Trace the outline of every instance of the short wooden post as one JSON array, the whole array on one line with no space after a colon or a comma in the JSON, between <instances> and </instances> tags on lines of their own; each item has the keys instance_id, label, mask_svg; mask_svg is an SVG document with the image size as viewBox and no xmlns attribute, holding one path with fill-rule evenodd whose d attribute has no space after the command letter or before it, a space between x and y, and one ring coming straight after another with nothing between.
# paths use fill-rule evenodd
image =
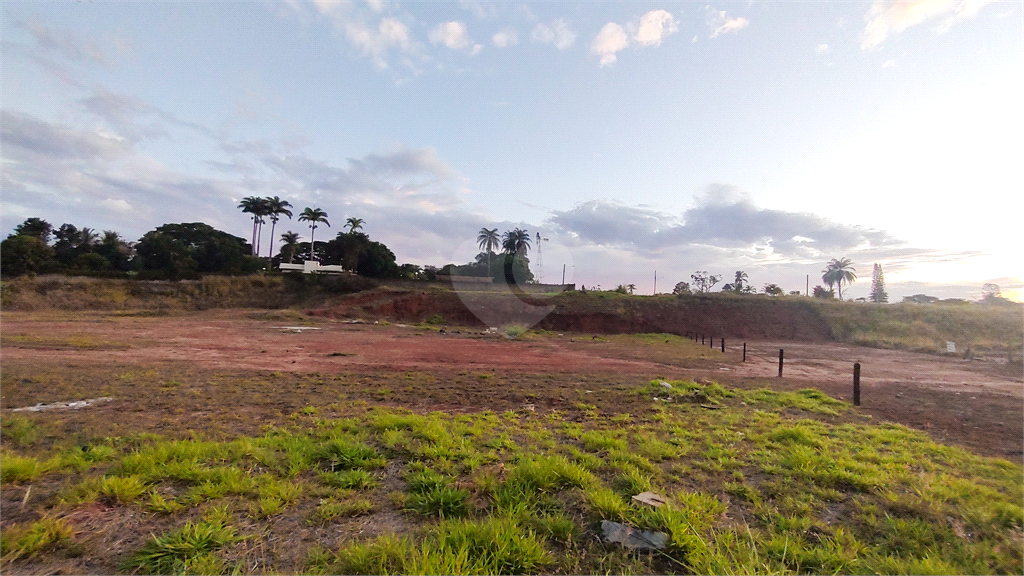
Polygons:
<instances>
[{"instance_id":1,"label":"short wooden post","mask_svg":"<svg viewBox=\"0 0 1024 576\"><path fill-rule=\"evenodd\" d=\"M701 345L703 345L707 342L705 342L705 337L702 333L701 338Z\"/></svg>"},{"instance_id":2,"label":"short wooden post","mask_svg":"<svg viewBox=\"0 0 1024 576\"><path fill-rule=\"evenodd\" d=\"M725 342L723 337L721 340L721 352L724 353L725 351Z\"/></svg>"},{"instance_id":3,"label":"short wooden post","mask_svg":"<svg viewBox=\"0 0 1024 576\"><path fill-rule=\"evenodd\" d=\"M709 337L709 342L708 342L710 349L714 349L714 341L713 337Z\"/></svg>"},{"instance_id":4,"label":"short wooden post","mask_svg":"<svg viewBox=\"0 0 1024 576\"><path fill-rule=\"evenodd\" d=\"M853 372L853 401L855 406L860 406L861 402L860 397L860 371L861 367L860 363L854 363Z\"/></svg>"},{"instance_id":5,"label":"short wooden post","mask_svg":"<svg viewBox=\"0 0 1024 576\"><path fill-rule=\"evenodd\" d=\"M747 347L745 341L743 344L743 360L741 361L745 362L746 358L746 349Z\"/></svg>"},{"instance_id":6,"label":"short wooden post","mask_svg":"<svg viewBox=\"0 0 1024 576\"><path fill-rule=\"evenodd\" d=\"M779 353L779 362L778 377L782 377L783 373L784 355L784 350L780 348Z\"/></svg>"}]
</instances>

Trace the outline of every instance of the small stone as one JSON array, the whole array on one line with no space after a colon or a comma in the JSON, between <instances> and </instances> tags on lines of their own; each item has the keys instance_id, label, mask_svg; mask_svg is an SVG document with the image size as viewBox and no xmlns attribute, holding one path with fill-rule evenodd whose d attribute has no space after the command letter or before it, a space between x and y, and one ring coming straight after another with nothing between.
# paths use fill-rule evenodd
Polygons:
<instances>
[{"instance_id":1,"label":"small stone","mask_svg":"<svg viewBox=\"0 0 1024 576\"><path fill-rule=\"evenodd\" d=\"M661 381L660 384L661 387L665 389L672 389L672 385L669 383L665 381Z\"/></svg>"}]
</instances>

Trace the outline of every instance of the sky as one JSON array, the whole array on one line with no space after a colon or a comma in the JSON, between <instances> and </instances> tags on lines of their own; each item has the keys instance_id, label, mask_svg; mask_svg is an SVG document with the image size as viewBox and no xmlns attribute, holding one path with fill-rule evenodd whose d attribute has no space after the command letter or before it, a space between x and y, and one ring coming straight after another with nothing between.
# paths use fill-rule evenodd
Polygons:
<instances>
[{"instance_id":1,"label":"sky","mask_svg":"<svg viewBox=\"0 0 1024 576\"><path fill-rule=\"evenodd\" d=\"M0 7L2 90L0 106L0 232L5 236L27 217L119 232L130 241L165 223L201 221L243 238L251 238L251 220L236 207L245 196L281 196L296 208L319 207L328 212L331 228L318 227L316 240L333 238L349 216L365 219L364 232L393 249L399 262L438 265L471 261L480 228L526 228L534 239L530 267L546 282L572 282L606 289L632 283L640 294L667 291L699 270L721 275L725 283L743 269L756 289L773 282L789 292L820 284L822 270L833 257L852 259L859 280L842 291L849 299L868 296L873 263L882 265L891 302L918 292L942 298L978 298L984 283L995 283L1012 299L1024 298L1020 227L1024 204L1024 2L973 0L806 2L391 2L387 1L95 2L4 2ZM274 235L291 229L309 239L305 223L285 219Z\"/></svg>"}]
</instances>

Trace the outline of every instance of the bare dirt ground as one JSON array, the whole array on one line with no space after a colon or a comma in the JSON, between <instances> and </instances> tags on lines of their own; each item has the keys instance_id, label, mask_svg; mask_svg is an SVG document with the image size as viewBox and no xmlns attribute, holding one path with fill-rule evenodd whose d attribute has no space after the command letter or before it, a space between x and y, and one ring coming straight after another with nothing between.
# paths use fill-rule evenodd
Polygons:
<instances>
[{"instance_id":1,"label":"bare dirt ground","mask_svg":"<svg viewBox=\"0 0 1024 576\"><path fill-rule=\"evenodd\" d=\"M222 311L155 317L86 313L75 316L4 312L0 318L0 362L23 373L38 365L57 363L76 366L132 366L171 365L204 369L261 370L286 373L363 374L414 372L433 374L446 384L421 384L451 388L442 409L494 409L523 400L471 379L457 384L442 377L460 373L490 372L514 378L523 386L556 388L575 385L589 377L588 387L660 377L671 379L706 378L737 386L763 386L779 389L814 387L848 401L852 394L852 362L862 363L862 413L924 430L941 442L961 445L985 455L1021 461L1024 444L1024 378L993 361L963 359L828 343L794 342L747 342L747 363L741 362L741 342L727 342L726 352L674 337L547 334L514 340L469 329L449 329L444 335L434 329L400 325L355 324L337 320L305 318L295 312ZM5 411L29 403L80 399L48 397L44 390L30 397L3 391L0 404ZM403 392L412 401L431 397L433 390L409 388ZM777 378L778 348L785 348L784 378Z\"/></svg>"}]
</instances>

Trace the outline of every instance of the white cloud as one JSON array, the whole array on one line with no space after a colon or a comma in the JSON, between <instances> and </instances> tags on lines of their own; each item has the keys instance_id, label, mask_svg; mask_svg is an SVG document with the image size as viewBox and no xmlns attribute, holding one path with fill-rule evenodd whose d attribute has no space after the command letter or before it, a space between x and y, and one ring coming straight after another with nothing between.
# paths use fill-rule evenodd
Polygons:
<instances>
[{"instance_id":1,"label":"white cloud","mask_svg":"<svg viewBox=\"0 0 1024 576\"><path fill-rule=\"evenodd\" d=\"M419 55L419 46L411 40L408 27L401 21L392 17L382 18L376 29L370 28L360 21L350 20L344 23L345 38L364 55L369 57L378 68L385 69L389 67L387 57L389 49L395 49L408 55Z\"/></svg>"},{"instance_id":2,"label":"white cloud","mask_svg":"<svg viewBox=\"0 0 1024 576\"><path fill-rule=\"evenodd\" d=\"M729 17L725 11L714 11L709 8L707 14L706 22L711 31L708 38L715 38L722 34L731 33L736 32L748 26L749 22L746 18L740 17Z\"/></svg>"},{"instance_id":3,"label":"white cloud","mask_svg":"<svg viewBox=\"0 0 1024 576\"><path fill-rule=\"evenodd\" d=\"M451 49L456 50L460 50L470 47L473 43L463 22L457 21L451 21L439 25L430 31L429 35L429 39L432 44L442 44Z\"/></svg>"},{"instance_id":4,"label":"white cloud","mask_svg":"<svg viewBox=\"0 0 1024 576\"><path fill-rule=\"evenodd\" d=\"M817 52L822 54L827 53L831 50L828 44L819 44L816 49Z\"/></svg>"},{"instance_id":5,"label":"white cloud","mask_svg":"<svg viewBox=\"0 0 1024 576\"><path fill-rule=\"evenodd\" d=\"M910 27L940 16L946 16L939 24L937 31L944 32L961 19L974 17L981 8L995 0L875 0L865 16L866 24L860 35L861 49L877 48L892 34L901 32Z\"/></svg>"},{"instance_id":6,"label":"white cloud","mask_svg":"<svg viewBox=\"0 0 1024 576\"><path fill-rule=\"evenodd\" d=\"M882 69L887 68L895 66L896 62L895 60L889 59L884 62L881 67L884 68Z\"/></svg>"},{"instance_id":7,"label":"white cloud","mask_svg":"<svg viewBox=\"0 0 1024 576\"><path fill-rule=\"evenodd\" d=\"M574 42L578 35L568 27L568 23L562 19L557 19L547 23L538 23L534 28L531 35L532 41L547 44L552 44L558 49L563 50L570 47Z\"/></svg>"},{"instance_id":8,"label":"white cloud","mask_svg":"<svg viewBox=\"0 0 1024 576\"><path fill-rule=\"evenodd\" d=\"M634 38L640 45L644 46L659 45L663 38L677 31L678 27L672 15L668 12L664 10L655 10L647 13L642 16L637 24L636 31Z\"/></svg>"},{"instance_id":9,"label":"white cloud","mask_svg":"<svg viewBox=\"0 0 1024 576\"><path fill-rule=\"evenodd\" d=\"M512 46L518 44L518 33L514 28L508 27L496 33L492 37L492 41L495 46L501 48Z\"/></svg>"},{"instance_id":10,"label":"white cloud","mask_svg":"<svg viewBox=\"0 0 1024 576\"><path fill-rule=\"evenodd\" d=\"M131 212L133 209L132 205L123 199L114 199L109 197L99 203L100 205L109 210L112 210L120 212Z\"/></svg>"},{"instance_id":11,"label":"white cloud","mask_svg":"<svg viewBox=\"0 0 1024 576\"><path fill-rule=\"evenodd\" d=\"M628 37L623 28L617 23L612 22L605 25L597 35L591 45L591 52L600 56L600 64L603 66L616 62L616 52L625 49L628 45Z\"/></svg>"}]
</instances>

